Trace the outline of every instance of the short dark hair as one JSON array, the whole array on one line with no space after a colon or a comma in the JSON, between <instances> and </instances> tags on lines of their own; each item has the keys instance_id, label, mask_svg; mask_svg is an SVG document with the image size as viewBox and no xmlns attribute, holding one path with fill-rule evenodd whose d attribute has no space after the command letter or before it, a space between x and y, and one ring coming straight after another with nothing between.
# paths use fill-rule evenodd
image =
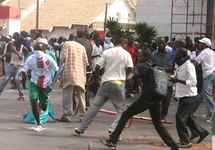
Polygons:
<instances>
[{"instance_id":1,"label":"short dark hair","mask_svg":"<svg viewBox=\"0 0 215 150\"><path fill-rule=\"evenodd\" d=\"M182 57L186 57L187 56L187 52L186 48L182 47L180 47L176 50L183 55L182 56Z\"/></svg>"},{"instance_id":2,"label":"short dark hair","mask_svg":"<svg viewBox=\"0 0 215 150\"><path fill-rule=\"evenodd\" d=\"M117 34L115 37L115 45L122 45L124 40L123 38L118 36Z\"/></svg>"},{"instance_id":3,"label":"short dark hair","mask_svg":"<svg viewBox=\"0 0 215 150\"><path fill-rule=\"evenodd\" d=\"M144 56L149 58L150 60L152 57L152 53L148 50L142 50L141 49L140 54L144 55Z\"/></svg>"}]
</instances>

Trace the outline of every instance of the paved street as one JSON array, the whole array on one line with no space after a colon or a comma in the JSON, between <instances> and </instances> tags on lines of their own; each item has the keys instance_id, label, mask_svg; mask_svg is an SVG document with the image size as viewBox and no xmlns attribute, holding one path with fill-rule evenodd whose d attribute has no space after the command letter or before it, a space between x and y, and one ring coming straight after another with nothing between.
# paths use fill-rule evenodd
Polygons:
<instances>
[{"instance_id":1,"label":"paved street","mask_svg":"<svg viewBox=\"0 0 215 150\"><path fill-rule=\"evenodd\" d=\"M99 112L96 118L91 125L81 137L73 136L73 129L79 125L80 123L78 115L74 116L71 123L54 122L50 116L49 119L43 126L44 130L39 133L32 131L36 124L25 123L21 115L31 110L28 98L28 94L27 90L25 91L26 97L26 101L15 101L18 97L18 91L10 89L10 85L9 82L0 97L0 149L3 150L47 150L51 149L56 150L60 149L65 150L87 150L89 141L92 141L93 145L93 150L108 150L108 148L102 145L99 141L101 139L108 139L108 132L107 132L109 125L113 122L114 115ZM130 128L124 130L122 134L123 141L118 142L117 149L120 150L167 150L168 148L161 139L153 127L152 122L148 121L134 119ZM50 98L56 117L61 117L62 112L61 89L58 82L55 86ZM164 124L175 140L178 140L175 121L175 117L177 102L172 100L167 118L169 121L173 121L173 124ZM210 131L211 127L211 124L207 123L202 116L205 112L205 104L203 103L196 113L198 123L208 130ZM198 138L192 141L194 144L192 149L201 150L207 150L211 149L211 136L209 136L200 144L195 144ZM110 101L103 106L103 109L114 110ZM138 115L140 116L149 117L148 111ZM127 105L131 104L135 99L133 100L126 100ZM93 95L91 95L91 102L93 99ZM137 98L138 94L134 96ZM0 81L3 79L1 76Z\"/></svg>"}]
</instances>

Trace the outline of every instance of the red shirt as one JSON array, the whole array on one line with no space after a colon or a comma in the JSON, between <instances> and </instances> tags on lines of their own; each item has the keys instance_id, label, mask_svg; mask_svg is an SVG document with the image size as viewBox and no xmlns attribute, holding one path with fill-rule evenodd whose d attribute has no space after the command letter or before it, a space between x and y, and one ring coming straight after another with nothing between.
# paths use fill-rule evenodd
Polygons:
<instances>
[{"instance_id":1,"label":"red shirt","mask_svg":"<svg viewBox=\"0 0 215 150\"><path fill-rule=\"evenodd\" d=\"M134 57L137 57L137 53L136 46L134 44L130 46L128 44L126 48L126 49L130 54L132 58L133 61Z\"/></svg>"}]
</instances>

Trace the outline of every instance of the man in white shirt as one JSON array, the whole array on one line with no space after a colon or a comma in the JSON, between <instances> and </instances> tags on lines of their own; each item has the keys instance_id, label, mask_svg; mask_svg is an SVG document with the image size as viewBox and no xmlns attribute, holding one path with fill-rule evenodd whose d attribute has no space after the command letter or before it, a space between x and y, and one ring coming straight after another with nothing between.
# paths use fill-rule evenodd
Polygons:
<instances>
[{"instance_id":1,"label":"man in white shirt","mask_svg":"<svg viewBox=\"0 0 215 150\"><path fill-rule=\"evenodd\" d=\"M215 55L214 51L209 48L212 45L210 39L206 38L202 38L204 39L199 40L199 49L202 50L195 60L195 65L196 67L200 67L202 68L203 76L203 87L201 92L202 96L201 95L196 99L196 103L197 102L200 104L203 100L204 99L207 106L206 113L207 114L203 116L206 118L209 118L209 123L211 120L211 119L213 112L214 107L213 94L214 85L213 76L215 69Z\"/></svg>"},{"instance_id":2,"label":"man in white shirt","mask_svg":"<svg viewBox=\"0 0 215 150\"><path fill-rule=\"evenodd\" d=\"M192 129L197 132L200 136L199 140L196 142L199 143L210 133L205 129L203 128L195 122L191 116L190 116L192 108L195 102L195 99L197 94L197 90L196 83L197 85L195 68L189 59L189 55L187 55L187 50L184 48L178 48L174 56L175 58L175 76L173 77L170 76L170 81L174 83L176 83L176 88L175 93L177 98L178 96L179 100L179 104L178 109L176 113L176 126L178 134L180 138L181 143L180 147L183 148L190 148L192 147L192 143L190 143L190 140L188 132L188 127Z\"/></svg>"},{"instance_id":3,"label":"man in white shirt","mask_svg":"<svg viewBox=\"0 0 215 150\"><path fill-rule=\"evenodd\" d=\"M45 49L45 45L42 43L36 43L34 47L34 54L29 57L28 58L24 64L23 69L22 67L21 72L19 75L20 81L26 72L27 73L30 69L32 70L31 74L32 76L30 82L31 87L30 90L30 99L32 103L32 110L37 123L37 127L33 130L37 132L38 132L42 131L42 127L40 123L40 120L39 115L42 114L42 110L46 111L49 99L49 93L52 91L53 87L57 80L59 74L58 67L56 63L52 57L44 53ZM51 78L52 74L52 70L56 71L55 72L55 75L53 81ZM38 99L40 103L38 107Z\"/></svg>"},{"instance_id":4,"label":"man in white shirt","mask_svg":"<svg viewBox=\"0 0 215 150\"><path fill-rule=\"evenodd\" d=\"M74 130L76 136L77 135L83 134L84 132L89 126L93 120L96 116L99 110L105 103L109 98L117 110L117 113L114 120L114 121L111 125L108 131L110 134L114 131L125 108L125 92L124 83L126 79L126 69L131 70L133 66L132 58L128 52L122 48L122 44L124 44L124 39L120 37L116 36L116 45L114 48L107 50L109 51L104 51L100 59L97 63L96 67L96 71L99 75L100 69L101 67L105 66L105 71L101 79L101 85L90 108L84 117L80 126Z\"/></svg>"}]
</instances>

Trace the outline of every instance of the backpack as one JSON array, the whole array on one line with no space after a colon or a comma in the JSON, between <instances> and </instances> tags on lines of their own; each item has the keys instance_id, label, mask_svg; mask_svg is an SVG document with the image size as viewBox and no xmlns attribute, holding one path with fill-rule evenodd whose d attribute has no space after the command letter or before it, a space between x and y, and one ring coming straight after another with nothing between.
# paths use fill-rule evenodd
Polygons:
<instances>
[{"instance_id":1,"label":"backpack","mask_svg":"<svg viewBox=\"0 0 215 150\"><path fill-rule=\"evenodd\" d=\"M167 95L168 81L168 76L165 70L160 66L155 64L151 64L147 62L146 63L150 66L149 69L149 83L148 87L150 91L155 97L162 98L166 96Z\"/></svg>"}]
</instances>

